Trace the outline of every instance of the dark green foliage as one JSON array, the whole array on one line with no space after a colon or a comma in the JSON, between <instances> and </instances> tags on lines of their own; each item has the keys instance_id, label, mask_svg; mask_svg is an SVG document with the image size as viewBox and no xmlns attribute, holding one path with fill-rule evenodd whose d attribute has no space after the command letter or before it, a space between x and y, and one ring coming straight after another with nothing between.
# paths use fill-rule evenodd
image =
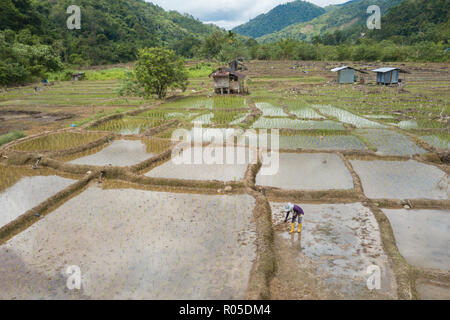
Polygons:
<instances>
[{"instance_id":1,"label":"dark green foliage","mask_svg":"<svg viewBox=\"0 0 450 320\"><path fill-rule=\"evenodd\" d=\"M265 14L262 14L253 19L248 22L233 29L234 32L244 35L256 38L268 34L281 30L286 27L293 24L309 21L325 13L324 9L306 1L297 0L295 1L280 5Z\"/></svg>"},{"instance_id":2,"label":"dark green foliage","mask_svg":"<svg viewBox=\"0 0 450 320\"><path fill-rule=\"evenodd\" d=\"M214 32L222 32L218 27L204 24L190 16L180 14L174 11L168 12L153 4L142 0L23 0L0 0L0 85L17 84L32 81L37 77L44 76L45 72L61 69L61 62L80 67L92 65L128 62L136 59L137 53L140 48L160 46L176 48L178 53L190 57L196 55L201 45L201 39ZM69 16L66 11L71 4L81 7L81 30L68 30L66 21Z\"/></svg>"},{"instance_id":3,"label":"dark green foliage","mask_svg":"<svg viewBox=\"0 0 450 320\"><path fill-rule=\"evenodd\" d=\"M378 40L392 39L398 43L410 44L425 41L430 41L434 42L447 41L450 39L450 25L449 21L450 7L450 1L446 0L406 0L399 5L390 9L388 13L382 18L382 28L379 30L374 30L369 33L369 37Z\"/></svg>"}]
</instances>

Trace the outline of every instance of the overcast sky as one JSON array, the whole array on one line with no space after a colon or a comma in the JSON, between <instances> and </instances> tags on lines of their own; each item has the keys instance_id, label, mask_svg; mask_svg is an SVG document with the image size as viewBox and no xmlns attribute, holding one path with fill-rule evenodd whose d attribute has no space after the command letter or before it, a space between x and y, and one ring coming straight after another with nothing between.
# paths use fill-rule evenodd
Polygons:
<instances>
[{"instance_id":1,"label":"overcast sky","mask_svg":"<svg viewBox=\"0 0 450 320\"><path fill-rule=\"evenodd\" d=\"M216 24L224 28L229 29L246 22L260 14L267 12L276 6L283 3L292 2L289 0L146 0L162 7L167 10L175 10L181 13L188 13L204 22ZM320 6L325 6L331 4L337 4L346 2L349 0L305 0Z\"/></svg>"}]
</instances>

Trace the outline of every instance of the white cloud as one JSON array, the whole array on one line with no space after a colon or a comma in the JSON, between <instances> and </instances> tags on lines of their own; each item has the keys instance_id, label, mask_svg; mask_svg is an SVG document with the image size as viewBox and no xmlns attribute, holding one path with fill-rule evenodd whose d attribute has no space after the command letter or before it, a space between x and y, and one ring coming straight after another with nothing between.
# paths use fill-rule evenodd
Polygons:
<instances>
[{"instance_id":1,"label":"white cloud","mask_svg":"<svg viewBox=\"0 0 450 320\"><path fill-rule=\"evenodd\" d=\"M276 6L283 3L291 2L291 0L145 0L158 5L167 10L175 10L181 13L188 13L201 20L201 21L213 23L225 28L230 29L240 24L244 23L262 13L267 12ZM320 6L325 6L331 4L337 4L345 2L349 0L306 0Z\"/></svg>"}]
</instances>

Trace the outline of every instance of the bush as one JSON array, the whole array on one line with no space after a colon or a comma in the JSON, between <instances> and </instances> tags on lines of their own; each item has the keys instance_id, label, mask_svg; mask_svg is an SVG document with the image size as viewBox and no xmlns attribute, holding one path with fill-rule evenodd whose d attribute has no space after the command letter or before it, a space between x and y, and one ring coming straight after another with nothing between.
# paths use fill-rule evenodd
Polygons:
<instances>
[{"instance_id":1,"label":"bush","mask_svg":"<svg viewBox=\"0 0 450 320\"><path fill-rule=\"evenodd\" d=\"M0 146L4 144L8 143L17 139L24 137L25 135L23 132L19 131L15 131L2 135L0 135Z\"/></svg>"}]
</instances>

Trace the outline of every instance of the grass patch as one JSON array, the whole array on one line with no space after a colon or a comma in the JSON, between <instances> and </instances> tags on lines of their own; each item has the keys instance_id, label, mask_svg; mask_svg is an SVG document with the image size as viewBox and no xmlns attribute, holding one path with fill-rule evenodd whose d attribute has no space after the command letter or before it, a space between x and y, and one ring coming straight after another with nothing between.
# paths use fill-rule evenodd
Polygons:
<instances>
[{"instance_id":1,"label":"grass patch","mask_svg":"<svg viewBox=\"0 0 450 320\"><path fill-rule=\"evenodd\" d=\"M199 63L194 66L188 68L189 79L190 78L199 78L208 77L215 69L208 63Z\"/></svg>"},{"instance_id":2,"label":"grass patch","mask_svg":"<svg viewBox=\"0 0 450 320\"><path fill-rule=\"evenodd\" d=\"M18 139L19 139L26 136L25 135L23 132L19 131L13 131L3 135L0 135L0 146L2 145Z\"/></svg>"}]
</instances>

